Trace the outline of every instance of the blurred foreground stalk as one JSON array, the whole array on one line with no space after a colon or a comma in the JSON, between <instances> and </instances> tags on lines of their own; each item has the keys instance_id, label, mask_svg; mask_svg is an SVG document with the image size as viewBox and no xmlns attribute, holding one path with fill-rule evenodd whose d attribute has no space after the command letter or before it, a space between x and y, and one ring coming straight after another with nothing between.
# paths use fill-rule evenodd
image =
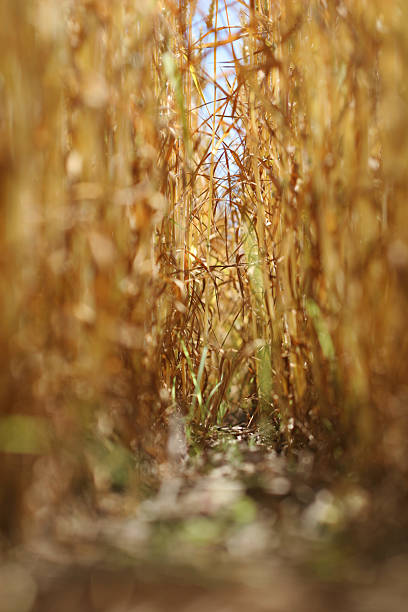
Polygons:
<instances>
[{"instance_id":1,"label":"blurred foreground stalk","mask_svg":"<svg viewBox=\"0 0 408 612\"><path fill-rule=\"evenodd\" d=\"M166 161L157 163L168 125L160 120L161 70L158 62L161 15L158 3L104 2L41 0L4 1L0 8L0 94L1 294L3 309L0 325L0 428L7 431L10 415L20 415L22 423L49 422L49 449L60 447L61 478L49 495L56 500L68 489L77 469L86 472L87 434L108 436L145 454L161 456L163 444L158 437L161 406L157 391L158 368L155 301L159 288L153 250L153 232L166 210ZM22 428L9 429L15 441L1 446L1 526L11 532L21 519L20 496L25 488L29 499L30 465L44 449L24 445Z\"/></svg>"}]
</instances>

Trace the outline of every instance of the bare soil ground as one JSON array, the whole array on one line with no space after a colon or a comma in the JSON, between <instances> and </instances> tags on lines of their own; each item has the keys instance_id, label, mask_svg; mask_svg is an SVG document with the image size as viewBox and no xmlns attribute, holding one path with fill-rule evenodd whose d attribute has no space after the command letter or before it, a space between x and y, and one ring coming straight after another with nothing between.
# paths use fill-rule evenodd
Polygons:
<instances>
[{"instance_id":1,"label":"bare soil ground","mask_svg":"<svg viewBox=\"0 0 408 612\"><path fill-rule=\"evenodd\" d=\"M364 523L370 494L353 484L337 492L316 478L311 454L304 452L293 462L280 456L251 433L237 427L228 431L219 431L207 447L177 465L167 465L165 478L157 491L136 502L125 492L110 492L101 497L97 511L84 500L69 503L54 516L46 529L39 530L20 547L4 551L0 568L0 612L156 612L178 610L183 612L230 611L322 612L329 609L335 612L404 612L408 607L408 555L394 545L388 550L375 551L375 533L371 534L373 547L362 547L360 543L370 541L370 523Z\"/></svg>"}]
</instances>

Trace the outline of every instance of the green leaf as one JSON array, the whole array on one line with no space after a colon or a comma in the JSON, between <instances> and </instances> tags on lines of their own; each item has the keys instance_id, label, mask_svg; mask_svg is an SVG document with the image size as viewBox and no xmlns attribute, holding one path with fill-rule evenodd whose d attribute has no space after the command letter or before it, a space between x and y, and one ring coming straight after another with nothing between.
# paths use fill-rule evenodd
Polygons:
<instances>
[{"instance_id":1,"label":"green leaf","mask_svg":"<svg viewBox=\"0 0 408 612\"><path fill-rule=\"evenodd\" d=\"M336 356L333 342L327 325L320 309L316 302L309 298L306 303L306 310L308 315L312 321L323 353L324 357L330 361L334 361Z\"/></svg>"},{"instance_id":2,"label":"green leaf","mask_svg":"<svg viewBox=\"0 0 408 612\"><path fill-rule=\"evenodd\" d=\"M272 372L271 348L269 344L265 344L259 348L257 352L257 357L259 358L258 375L258 391L261 404L261 408L267 409L272 396L273 387Z\"/></svg>"},{"instance_id":3,"label":"green leaf","mask_svg":"<svg viewBox=\"0 0 408 612\"><path fill-rule=\"evenodd\" d=\"M51 434L51 423L47 418L24 415L11 415L0 419L0 451L5 453L28 454L45 454L49 449Z\"/></svg>"}]
</instances>

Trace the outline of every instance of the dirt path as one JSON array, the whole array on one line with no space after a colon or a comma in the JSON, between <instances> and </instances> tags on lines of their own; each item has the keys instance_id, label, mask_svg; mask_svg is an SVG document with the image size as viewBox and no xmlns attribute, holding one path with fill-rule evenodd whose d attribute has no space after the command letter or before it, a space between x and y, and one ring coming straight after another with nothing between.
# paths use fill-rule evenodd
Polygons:
<instances>
[{"instance_id":1,"label":"dirt path","mask_svg":"<svg viewBox=\"0 0 408 612\"><path fill-rule=\"evenodd\" d=\"M280 457L251 434L237 428L228 432L218 432L208 447L177 468L168 466L167 475L158 493L135 505L125 494L112 494L100 502L106 511L94 513L82 502L65 508L55 519L50 532L37 535L22 548L9 551L0 566L0 612L158 612L170 610L188 612L221 611L323 612L329 609L335 612L404 612L408 605L408 555L391 554L379 561L362 556L347 538L346 521L364 514L365 493L356 487L343 492L341 498L315 479L312 454L302 452L295 463Z\"/></svg>"}]
</instances>

